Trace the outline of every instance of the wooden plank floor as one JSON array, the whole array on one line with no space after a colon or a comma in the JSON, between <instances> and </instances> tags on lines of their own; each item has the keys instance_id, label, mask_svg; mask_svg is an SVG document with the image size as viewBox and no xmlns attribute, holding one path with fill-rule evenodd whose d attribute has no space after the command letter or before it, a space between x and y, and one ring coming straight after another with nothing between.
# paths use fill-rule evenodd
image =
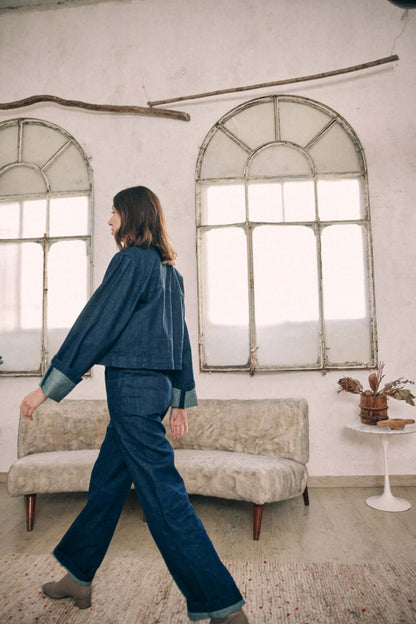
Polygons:
<instances>
[{"instance_id":1,"label":"wooden plank floor","mask_svg":"<svg viewBox=\"0 0 416 624\"><path fill-rule=\"evenodd\" d=\"M298 561L313 562L331 561L342 562L411 561L416 560L416 487L395 487L392 493L408 500L413 504L409 511L397 513L382 512L369 508L364 501L367 497L381 492L381 488L310 488L310 507L304 506L302 497L265 506L260 541L252 541L252 506L246 503L194 496L191 499L197 513L203 522L221 557L225 559ZM39 495L37 499L34 530L30 534L26 530L23 498L10 498L5 483L0 483L0 553L19 552L33 554L50 553L86 501L86 493ZM109 551L112 556L136 556L142 558L160 557L142 517L140 506L133 491L127 501Z\"/></svg>"}]
</instances>

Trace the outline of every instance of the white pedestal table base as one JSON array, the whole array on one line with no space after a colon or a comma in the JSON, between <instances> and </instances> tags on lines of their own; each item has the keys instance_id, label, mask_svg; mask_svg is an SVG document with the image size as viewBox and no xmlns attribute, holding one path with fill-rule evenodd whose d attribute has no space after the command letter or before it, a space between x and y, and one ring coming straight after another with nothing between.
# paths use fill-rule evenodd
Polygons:
<instances>
[{"instance_id":1,"label":"white pedestal table base","mask_svg":"<svg viewBox=\"0 0 416 624\"><path fill-rule=\"evenodd\" d=\"M411 508L411 503L404 499L393 496L390 486L388 463L388 451L389 439L393 436L401 435L405 434L416 433L416 424L408 426L402 430L391 430L385 427L381 428L376 426L355 423L347 426L348 428L359 432L379 435L383 450L384 468L384 490L381 495L369 497L366 501L367 505L375 509L382 511L397 512L406 511Z\"/></svg>"},{"instance_id":2,"label":"white pedestal table base","mask_svg":"<svg viewBox=\"0 0 416 624\"><path fill-rule=\"evenodd\" d=\"M371 507L378 510L384 511L397 512L402 511L406 511L411 508L411 504L407 500L393 496L390 492L390 494L383 493L382 495L378 496L373 496L366 499L366 503Z\"/></svg>"},{"instance_id":3,"label":"white pedestal table base","mask_svg":"<svg viewBox=\"0 0 416 624\"><path fill-rule=\"evenodd\" d=\"M388 463L388 451L389 437L387 435L381 437L381 442L383 450L384 468L384 491L382 495L378 496L374 496L367 498L366 502L369 506L378 510L385 511L396 512L405 511L411 508L411 504L407 500L393 496L390 486Z\"/></svg>"}]
</instances>

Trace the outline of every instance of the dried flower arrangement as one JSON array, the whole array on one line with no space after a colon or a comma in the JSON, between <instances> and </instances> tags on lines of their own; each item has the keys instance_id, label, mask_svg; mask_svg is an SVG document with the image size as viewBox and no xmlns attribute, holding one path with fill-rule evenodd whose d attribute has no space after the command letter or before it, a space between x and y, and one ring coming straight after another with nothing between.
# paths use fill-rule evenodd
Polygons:
<instances>
[{"instance_id":1,"label":"dried flower arrangement","mask_svg":"<svg viewBox=\"0 0 416 624\"><path fill-rule=\"evenodd\" d=\"M394 398L398 400L403 400L410 405L415 406L414 400L416 397L412 394L410 390L405 388L405 384L414 384L414 382L403 377L398 378L388 383L381 387L381 383L384 378L384 363L380 362L376 372L370 374L368 380L370 389L364 390L362 384L357 380L347 377L342 378L338 381L339 387L338 392L344 391L369 397L380 397L382 396Z\"/></svg>"}]
</instances>

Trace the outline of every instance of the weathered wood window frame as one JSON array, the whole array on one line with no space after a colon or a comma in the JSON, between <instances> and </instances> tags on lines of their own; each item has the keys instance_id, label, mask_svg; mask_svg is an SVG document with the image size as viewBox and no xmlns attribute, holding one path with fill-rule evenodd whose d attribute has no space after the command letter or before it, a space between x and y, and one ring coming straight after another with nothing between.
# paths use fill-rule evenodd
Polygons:
<instances>
[{"instance_id":1,"label":"weathered wood window frame","mask_svg":"<svg viewBox=\"0 0 416 624\"><path fill-rule=\"evenodd\" d=\"M0 247L3 266L3 300L0 304L0 311L3 315L2 337L0 351L3 361L0 374L6 376L32 376L43 375L51 359L91 292L92 268L92 173L87 157L78 142L61 127L43 120L27 118L19 118L0 123L0 210L3 218L0 224ZM36 269L32 272L23 268L26 263L35 263ZM15 279L7 279L7 272L13 272ZM28 302L33 303L33 310L28 310ZM66 319L56 321L53 317Z\"/></svg>"},{"instance_id":2,"label":"weathered wood window frame","mask_svg":"<svg viewBox=\"0 0 416 624\"><path fill-rule=\"evenodd\" d=\"M377 361L377 344L371 228L366 158L358 137L346 120L324 104L302 97L277 95L251 100L228 112L211 128L201 146L196 167L196 205L199 305L199 351L201 371L238 371L321 370L374 367ZM264 269L273 277L271 270L254 257L253 242L261 249L261 235L266 243L268 234L280 241L291 235L300 247L302 236L311 248L309 261L304 263L305 274L313 275L316 293L316 330L290 321L281 324L283 339L277 325L259 339L262 330L256 322L256 303L261 287L256 288L256 271ZM271 190L308 186L309 206L298 214L292 205L288 216L284 214L285 201L280 199L282 214L253 218L250 194L256 184L270 185ZM339 275L361 300L364 318L336 320L336 311L330 315L328 302L335 275L334 260L339 263ZM224 267L212 260L213 254L222 253L228 236L235 238L233 245L242 249L239 258L224 257ZM210 293L214 280L222 280L222 271L229 272L230 294L215 301ZM229 307L228 326L210 325L208 310L223 309ZM348 244L358 252L357 287L348 267ZM245 328L233 326L231 317L247 307L247 322ZM341 199L346 190L352 196L351 206ZM351 331L351 349L341 336ZM303 359L302 350L308 339L311 344L309 351ZM302 269L293 273L296 283L302 280ZM298 354L290 361L291 344ZM347 304L349 293L339 291ZM272 342L277 344L274 362ZM336 246L345 244L345 249L337 251ZM288 335L293 331L293 343Z\"/></svg>"}]
</instances>

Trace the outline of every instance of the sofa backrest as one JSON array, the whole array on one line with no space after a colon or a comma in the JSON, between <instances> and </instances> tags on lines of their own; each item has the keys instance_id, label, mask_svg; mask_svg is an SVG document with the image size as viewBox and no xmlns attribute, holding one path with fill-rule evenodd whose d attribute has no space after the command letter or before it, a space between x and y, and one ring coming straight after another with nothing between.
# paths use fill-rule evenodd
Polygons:
<instances>
[{"instance_id":1,"label":"sofa backrest","mask_svg":"<svg viewBox=\"0 0 416 624\"><path fill-rule=\"evenodd\" d=\"M167 419L164 424L167 430L167 436L174 448L197 449L209 449L275 456L292 459L306 464L309 458L308 404L305 399L278 399L234 400L205 399L199 401L199 406L188 409L189 433L178 440L173 441L170 435ZM18 457L40 452L91 449L95 449L101 446L109 420L107 404L105 400L67 400L58 403L48 400L36 410L33 421L21 415L19 423L18 446Z\"/></svg>"},{"instance_id":2,"label":"sofa backrest","mask_svg":"<svg viewBox=\"0 0 416 624\"><path fill-rule=\"evenodd\" d=\"M168 431L168 436L174 448L203 449L212 449L282 457L296 460L306 465L309 458L309 440L308 405L305 399L289 399L225 400L210 399L199 401L199 406L188 409L189 433L178 440L173 441Z\"/></svg>"},{"instance_id":3,"label":"sofa backrest","mask_svg":"<svg viewBox=\"0 0 416 624\"><path fill-rule=\"evenodd\" d=\"M18 458L26 455L51 451L68 450L96 449L100 447L104 438L109 419L107 404L106 400L64 400L59 403L47 399L35 412L33 420L20 416L18 436Z\"/></svg>"}]
</instances>

